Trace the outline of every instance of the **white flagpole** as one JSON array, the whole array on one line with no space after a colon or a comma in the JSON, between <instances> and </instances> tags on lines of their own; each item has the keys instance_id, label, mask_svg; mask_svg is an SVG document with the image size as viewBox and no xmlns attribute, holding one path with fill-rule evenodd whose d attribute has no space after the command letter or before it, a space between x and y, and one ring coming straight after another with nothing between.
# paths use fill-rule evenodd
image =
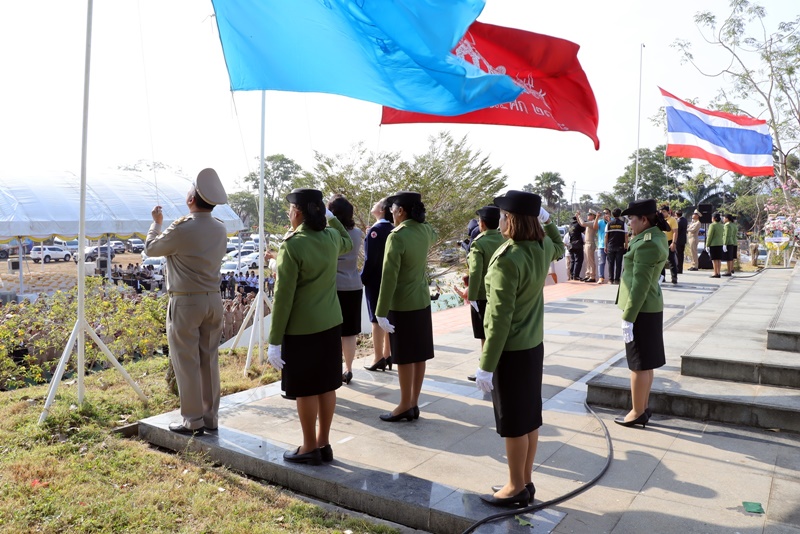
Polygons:
<instances>
[{"instance_id":1,"label":"white flagpole","mask_svg":"<svg viewBox=\"0 0 800 534\"><path fill-rule=\"evenodd\" d=\"M638 199L639 170L640 150L641 113L642 75L642 66L643 50L645 47L644 43L641 43L640 50L639 94L638 101L637 133L637 140L636 161L634 191L634 200Z\"/></svg>"}]
</instances>

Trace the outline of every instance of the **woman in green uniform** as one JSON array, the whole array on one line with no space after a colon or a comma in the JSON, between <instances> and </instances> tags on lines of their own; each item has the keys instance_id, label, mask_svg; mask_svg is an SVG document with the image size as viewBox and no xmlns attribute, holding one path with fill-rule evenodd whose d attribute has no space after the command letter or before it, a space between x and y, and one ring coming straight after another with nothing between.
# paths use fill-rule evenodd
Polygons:
<instances>
[{"instance_id":1,"label":"woman in green uniform","mask_svg":"<svg viewBox=\"0 0 800 534\"><path fill-rule=\"evenodd\" d=\"M342 385L341 366L342 356L341 333L342 315L336 291L337 257L351 250L353 243L343 225L324 207L321 191L313 189L295 189L286 197L290 205L288 215L293 231L284 239L277 256L277 276L269 337L268 358L271 365L282 372L282 387L287 397L296 397L298 414L303 434L303 444L294 451L285 451L284 456L285 461L315 465L333 460L333 452L328 439L336 402L336 390Z\"/></svg>"},{"instance_id":2,"label":"woman in green uniform","mask_svg":"<svg viewBox=\"0 0 800 534\"><path fill-rule=\"evenodd\" d=\"M435 239L435 232L425 220L425 208L419 193L406 191L394 194L388 198L395 225L386 241L380 288L375 315L379 326L389 333L392 361L397 364L401 395L400 403L392 412L380 415L381 420L390 422L416 420L419 416L418 402L426 367L426 361L434 357L429 286L427 280L427 258L428 252Z\"/></svg>"},{"instance_id":3,"label":"woman in green uniform","mask_svg":"<svg viewBox=\"0 0 800 534\"><path fill-rule=\"evenodd\" d=\"M723 252L725 255L727 262L727 271L723 276L732 276L734 269L734 263L737 258L738 234L738 226L735 222L735 216L731 214L725 214L724 217L725 221L723 229Z\"/></svg>"},{"instance_id":4,"label":"woman in green uniform","mask_svg":"<svg viewBox=\"0 0 800 534\"><path fill-rule=\"evenodd\" d=\"M500 209L500 231L508 240L496 250L490 261L485 280L487 302L484 321L485 339L479 367L476 372L476 385L483 392L492 394L497 433L504 438L510 479L505 485L493 487L494 494L480 496L484 501L497 506L526 506L533 498L535 488L532 482L532 469L542 423L543 323L543 288L551 262L562 258L565 249L557 227L541 207L541 197L531 193L513 190L493 200Z\"/></svg>"},{"instance_id":5,"label":"woman in green uniform","mask_svg":"<svg viewBox=\"0 0 800 534\"><path fill-rule=\"evenodd\" d=\"M709 252L713 267L713 271L712 278L720 278L721 262L725 253L723 249L725 245L724 240L724 227L721 221L721 215L716 211L712 216L713 221L707 231L705 245Z\"/></svg>"},{"instance_id":6,"label":"woman in green uniform","mask_svg":"<svg viewBox=\"0 0 800 534\"><path fill-rule=\"evenodd\" d=\"M467 297L471 306L471 319L474 337L481 340L481 349L485 342L485 333L483 325L486 305L485 277L488 269L489 262L495 252L503 243L505 239L499 230L500 210L497 206L485 206L476 212L479 216L479 227L481 232L471 243L468 255L469 277L469 284L467 288Z\"/></svg>"},{"instance_id":7,"label":"woman in green uniform","mask_svg":"<svg viewBox=\"0 0 800 534\"><path fill-rule=\"evenodd\" d=\"M659 281L669 252L669 245L664 231L669 228L669 224L657 210L656 200L651 199L632 201L622 214L628 216L633 236L629 243L629 248L623 259L624 264L616 301L622 312L622 327L631 384L632 409L623 417L615 418L615 423L628 427L639 424L644 428L651 416L648 401L653 379L653 370L666 364L663 337L663 298Z\"/></svg>"}]
</instances>

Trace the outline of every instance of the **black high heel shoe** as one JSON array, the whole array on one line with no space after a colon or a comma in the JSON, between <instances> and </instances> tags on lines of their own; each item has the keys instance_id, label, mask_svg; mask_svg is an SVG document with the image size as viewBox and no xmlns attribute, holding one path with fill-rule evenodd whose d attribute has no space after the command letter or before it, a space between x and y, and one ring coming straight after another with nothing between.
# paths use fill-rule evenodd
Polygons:
<instances>
[{"instance_id":1,"label":"black high heel shoe","mask_svg":"<svg viewBox=\"0 0 800 534\"><path fill-rule=\"evenodd\" d=\"M648 407L647 407L644 412L647 415L648 419L652 417L652 410Z\"/></svg>"},{"instance_id":2,"label":"black high heel shoe","mask_svg":"<svg viewBox=\"0 0 800 534\"><path fill-rule=\"evenodd\" d=\"M342 373L342 382L346 384L349 384L353 377L353 373L349 371L348 372Z\"/></svg>"},{"instance_id":3,"label":"black high heel shoe","mask_svg":"<svg viewBox=\"0 0 800 534\"><path fill-rule=\"evenodd\" d=\"M387 362L386 358L382 358L382 359L370 366L364 366L365 369L369 371L384 371L386 370Z\"/></svg>"},{"instance_id":4,"label":"black high heel shoe","mask_svg":"<svg viewBox=\"0 0 800 534\"><path fill-rule=\"evenodd\" d=\"M414 418L414 407L399 414L393 416L391 412L384 414L380 414L380 419L387 422L397 422L405 419L408 421L412 421Z\"/></svg>"},{"instance_id":5,"label":"black high heel shoe","mask_svg":"<svg viewBox=\"0 0 800 534\"><path fill-rule=\"evenodd\" d=\"M649 417L646 412L645 412L635 419L631 421L625 421L624 417L618 417L614 419L614 422L619 425L626 427L632 427L636 425L640 425L644 428L649 421Z\"/></svg>"},{"instance_id":6,"label":"black high heel shoe","mask_svg":"<svg viewBox=\"0 0 800 534\"><path fill-rule=\"evenodd\" d=\"M530 494L526 488L523 488L523 490L514 496L505 498L498 498L493 495L481 495L480 498L485 502L493 506L514 507L520 508L525 507L528 503L530 498Z\"/></svg>"},{"instance_id":7,"label":"black high heel shoe","mask_svg":"<svg viewBox=\"0 0 800 534\"><path fill-rule=\"evenodd\" d=\"M417 406L415 406L411 409L413 409L413 417L415 420L419 419L420 411L419 407Z\"/></svg>"},{"instance_id":8,"label":"black high heel shoe","mask_svg":"<svg viewBox=\"0 0 800 534\"><path fill-rule=\"evenodd\" d=\"M532 482L525 484L525 488L529 491L529 497L528 504L532 504L534 501L535 491L535 487ZM496 493L502 489L505 485L496 485L491 487L493 493Z\"/></svg>"},{"instance_id":9,"label":"black high heel shoe","mask_svg":"<svg viewBox=\"0 0 800 534\"><path fill-rule=\"evenodd\" d=\"M393 361L391 355L386 358L385 357L386 363L386 367L390 372L392 369Z\"/></svg>"}]
</instances>

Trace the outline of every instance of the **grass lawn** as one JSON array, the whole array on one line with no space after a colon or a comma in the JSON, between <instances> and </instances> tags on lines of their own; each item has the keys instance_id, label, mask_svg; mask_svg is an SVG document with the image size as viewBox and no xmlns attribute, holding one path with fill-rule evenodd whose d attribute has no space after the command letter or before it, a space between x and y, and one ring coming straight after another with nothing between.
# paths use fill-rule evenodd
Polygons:
<instances>
[{"instance_id":1,"label":"grass lawn","mask_svg":"<svg viewBox=\"0 0 800 534\"><path fill-rule=\"evenodd\" d=\"M294 498L279 487L240 476L197 455L165 453L137 439L126 439L112 432L114 428L179 407L178 400L169 390L164 379L168 359L161 357L128 364L126 368L150 400L146 407L114 368L86 377L85 403L77 407L77 386L74 378L62 381L49 418L40 427L37 423L47 392L47 385L0 393L0 533L131 532L242 533L313 532L389 533L394 529L324 510ZM262 370L254 366L248 378L242 376L245 352L220 356L223 396L277 380L277 373L268 367Z\"/></svg>"}]
</instances>

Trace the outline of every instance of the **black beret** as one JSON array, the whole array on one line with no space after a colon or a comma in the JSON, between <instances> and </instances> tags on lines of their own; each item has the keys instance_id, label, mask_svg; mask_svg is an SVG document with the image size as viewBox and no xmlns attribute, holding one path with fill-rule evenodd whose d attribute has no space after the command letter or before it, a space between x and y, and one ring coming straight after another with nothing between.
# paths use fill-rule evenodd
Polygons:
<instances>
[{"instance_id":1,"label":"black beret","mask_svg":"<svg viewBox=\"0 0 800 534\"><path fill-rule=\"evenodd\" d=\"M408 191L401 191L390 195L387 199L387 203L390 205L397 204L401 206L408 206L416 202L421 202L422 197L420 193L416 192Z\"/></svg>"},{"instance_id":2,"label":"black beret","mask_svg":"<svg viewBox=\"0 0 800 534\"><path fill-rule=\"evenodd\" d=\"M493 222L498 222L500 217L500 208L493 206L485 206L475 212L480 218L486 221Z\"/></svg>"},{"instance_id":3,"label":"black beret","mask_svg":"<svg viewBox=\"0 0 800 534\"><path fill-rule=\"evenodd\" d=\"M510 190L504 194L494 199L494 204L501 209L511 213L522 215L538 216L541 208L541 196L527 192L514 190Z\"/></svg>"},{"instance_id":4,"label":"black beret","mask_svg":"<svg viewBox=\"0 0 800 534\"><path fill-rule=\"evenodd\" d=\"M629 203L627 208L620 215L632 215L643 216L654 214L658 211L656 201L653 199L643 199L639 200L635 200Z\"/></svg>"},{"instance_id":5,"label":"black beret","mask_svg":"<svg viewBox=\"0 0 800 534\"><path fill-rule=\"evenodd\" d=\"M297 205L322 202L323 199L322 192L316 189L306 188L295 188L287 195L286 200L290 203Z\"/></svg>"}]
</instances>

